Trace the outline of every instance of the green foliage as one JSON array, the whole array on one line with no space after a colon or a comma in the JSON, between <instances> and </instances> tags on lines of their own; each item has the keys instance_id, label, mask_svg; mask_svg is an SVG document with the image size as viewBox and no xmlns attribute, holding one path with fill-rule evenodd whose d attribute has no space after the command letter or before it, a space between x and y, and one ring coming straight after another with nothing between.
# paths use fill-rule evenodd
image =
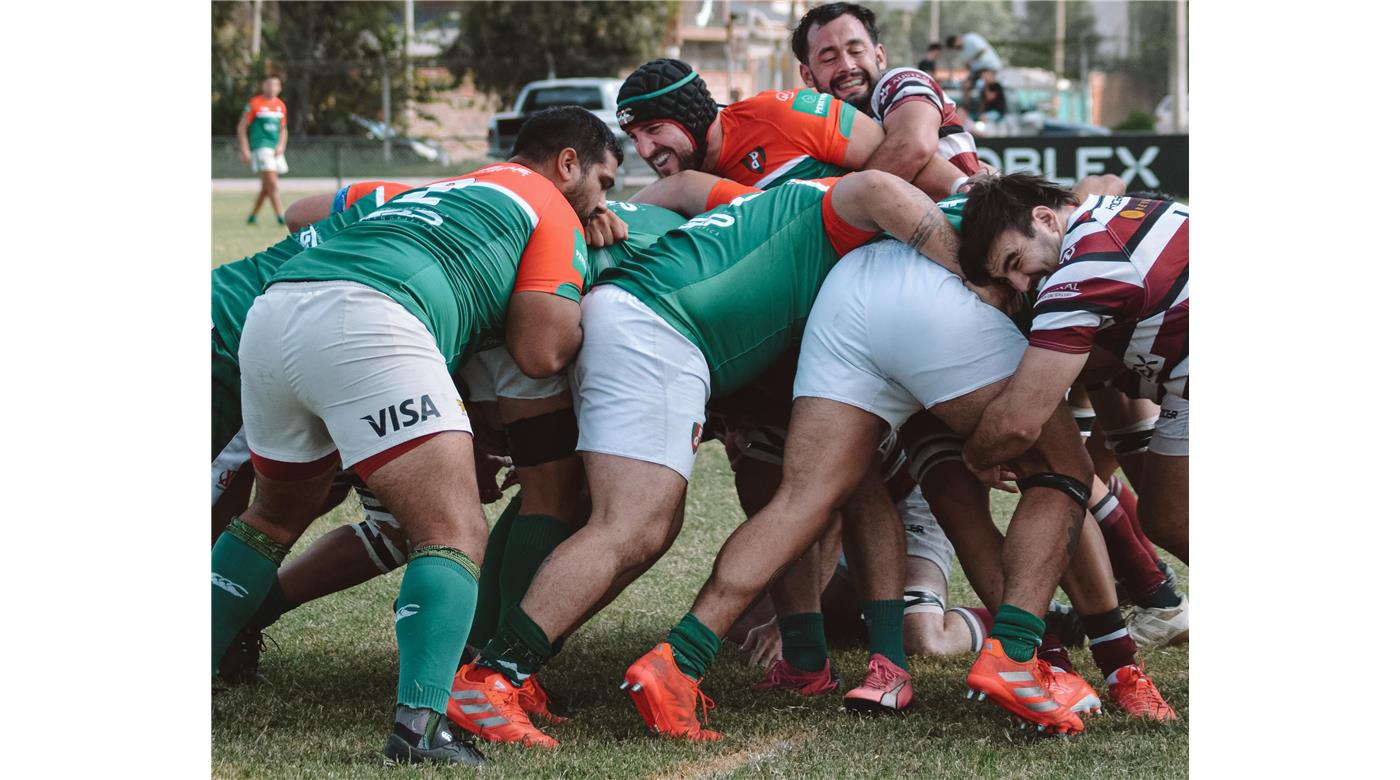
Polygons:
<instances>
[{"instance_id":1,"label":"green foliage","mask_svg":"<svg viewBox=\"0 0 1400 780\"><path fill-rule=\"evenodd\" d=\"M1134 110L1126 118L1112 127L1112 130L1130 132L1142 131L1151 132L1155 130L1155 122L1153 117L1143 112Z\"/></svg>"},{"instance_id":2,"label":"green foliage","mask_svg":"<svg viewBox=\"0 0 1400 780\"><path fill-rule=\"evenodd\" d=\"M596 2L553 3L513 2L468 2L461 4L459 34L442 58L459 81L469 75L478 89L501 97L508 104L527 82L548 78L551 72L558 78L581 76L614 76L658 55L676 9L676 3L651 1L624 3Z\"/></svg>"},{"instance_id":3,"label":"green foliage","mask_svg":"<svg viewBox=\"0 0 1400 780\"><path fill-rule=\"evenodd\" d=\"M352 113L375 120L382 115L382 77L387 68L390 78L392 117L398 125L406 100L426 98L424 90L408 84L403 52L404 32L398 16L403 3L389 2L264 2L261 53L257 59L251 55L251 17L248 3L213 3L212 10L212 124L216 133L232 131L248 98L255 94L264 75L280 75L283 82L282 98L287 105L291 135L359 134L363 130L349 120Z\"/></svg>"}]
</instances>

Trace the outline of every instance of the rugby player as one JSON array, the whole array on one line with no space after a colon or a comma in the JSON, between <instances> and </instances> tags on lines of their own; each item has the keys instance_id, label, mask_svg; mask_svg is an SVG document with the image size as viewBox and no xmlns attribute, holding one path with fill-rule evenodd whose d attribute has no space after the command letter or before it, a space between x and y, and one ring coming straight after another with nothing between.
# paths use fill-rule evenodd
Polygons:
<instances>
[{"instance_id":1,"label":"rugby player","mask_svg":"<svg viewBox=\"0 0 1400 780\"><path fill-rule=\"evenodd\" d=\"M795 178L811 179L875 167L870 160L886 136L877 123L847 103L810 89L770 90L721 108L712 99L703 79L685 63L674 59L656 59L641 66L627 78L618 93L618 120L650 167L663 178L683 170L700 170L764 190ZM911 171L906 163L896 166L884 155L887 168L935 199L949 195L966 174L936 154Z\"/></svg>"},{"instance_id":2,"label":"rugby player","mask_svg":"<svg viewBox=\"0 0 1400 780\"><path fill-rule=\"evenodd\" d=\"M553 644L617 591L615 584L631 572L643 571L669 547L679 529L684 495L704 425L706 398L731 393L757 376L796 340L823 278L841 255L884 230L913 244L928 257L947 263L949 236L934 204L915 188L884 172L867 171L832 180L791 182L764 194L696 172L660 180L637 197L695 217L639 255L603 272L585 300L584 327L588 335L574 370L580 441L593 503L588 524L559 546L537 574L520 605L501 617L502 627L476 663L463 668L455 680L449 715L470 732L479 733L520 717L504 710L513 702L492 692L520 685L549 661ZM706 666L718 643L717 637L692 634L683 662L693 671ZM893 597L897 626L901 605L897 589Z\"/></svg>"},{"instance_id":3,"label":"rugby player","mask_svg":"<svg viewBox=\"0 0 1400 780\"><path fill-rule=\"evenodd\" d=\"M1142 465L1140 520L1150 538L1186 563L1189 552L1189 399L1188 319L1189 315L1189 209L1179 202L1122 196L1084 198L1031 175L1019 174L979 182L969 195L959 259L969 278L981 282L1002 279L1023 293L1038 287L1028 350L1005 394L991 403L963 453L971 469L985 469L1018 456L1085 368L1096 347L1128 371L1137 396L1160 401L1162 410Z\"/></svg>"},{"instance_id":4,"label":"rugby player","mask_svg":"<svg viewBox=\"0 0 1400 780\"><path fill-rule=\"evenodd\" d=\"M245 423L258 488L252 505L220 538L213 551L213 659L215 663L275 580L277 565L319 510L342 460L359 474L400 523L412 546L394 615L401 664L395 719L385 750L386 759L478 764L485 760L474 748L455 741L442 720L455 667L471 623L485 530L474 473L469 421L449 369L484 346L503 341L521 370L533 378L558 373L573 357L581 340L579 305L585 261L582 223L601 211L622 155L606 125L582 108L542 111L525 123L512 160L405 194L284 265L248 313L239 350Z\"/></svg>"},{"instance_id":5,"label":"rugby player","mask_svg":"<svg viewBox=\"0 0 1400 780\"><path fill-rule=\"evenodd\" d=\"M950 189L955 192L962 188L966 178L991 169L978 161L975 139L959 123L956 104L925 71L903 67L886 69L887 61L873 11L858 4L840 2L816 6L806 13L792 33L790 44L805 84L857 108L880 124L886 137L865 165L909 179L935 158L942 158L963 174Z\"/></svg>"}]
</instances>

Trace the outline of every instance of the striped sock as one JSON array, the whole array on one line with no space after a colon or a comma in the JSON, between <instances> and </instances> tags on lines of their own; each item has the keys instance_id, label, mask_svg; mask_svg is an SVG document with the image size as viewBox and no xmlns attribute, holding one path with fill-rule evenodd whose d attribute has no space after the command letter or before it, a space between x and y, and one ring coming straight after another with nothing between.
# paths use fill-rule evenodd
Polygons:
<instances>
[{"instance_id":1,"label":"striped sock","mask_svg":"<svg viewBox=\"0 0 1400 780\"><path fill-rule=\"evenodd\" d=\"M1089 642L1091 653L1098 668L1106 679L1121 667L1135 664L1137 647L1127 630L1121 611L1116 608L1109 611L1092 615L1084 615L1082 619Z\"/></svg>"}]
</instances>

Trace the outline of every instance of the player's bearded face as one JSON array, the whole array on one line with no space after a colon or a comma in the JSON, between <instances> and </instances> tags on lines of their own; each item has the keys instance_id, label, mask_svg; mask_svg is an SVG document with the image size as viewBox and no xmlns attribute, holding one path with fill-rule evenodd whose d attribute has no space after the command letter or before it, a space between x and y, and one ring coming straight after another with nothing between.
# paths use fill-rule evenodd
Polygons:
<instances>
[{"instance_id":1,"label":"player's bearded face","mask_svg":"<svg viewBox=\"0 0 1400 780\"><path fill-rule=\"evenodd\" d=\"M1004 281L1018 292L1031 292L1058 266L1061 238L1054 222L1041 218L1040 212L1053 216L1053 212L1046 207L1037 207L1031 223L1031 234L1027 235L1015 228L1008 228L1001 233L990 248L990 269L994 277Z\"/></svg>"},{"instance_id":2,"label":"player's bearded face","mask_svg":"<svg viewBox=\"0 0 1400 780\"><path fill-rule=\"evenodd\" d=\"M823 93L827 93L864 111L868 109L874 86L883 72L885 61L882 47L871 42L868 34L858 19L849 15L844 15L829 23L810 31L808 35L810 63L804 67L810 84Z\"/></svg>"},{"instance_id":3,"label":"player's bearded face","mask_svg":"<svg viewBox=\"0 0 1400 780\"><path fill-rule=\"evenodd\" d=\"M695 147L688 135L674 122L651 122L629 128L627 132L636 145L639 154L660 177L670 176L683 170L693 169L698 166L695 160Z\"/></svg>"},{"instance_id":4,"label":"player's bearded face","mask_svg":"<svg viewBox=\"0 0 1400 780\"><path fill-rule=\"evenodd\" d=\"M604 161L583 170L574 183L563 192L582 224L586 224L606 208L606 193L614 184L617 171L617 163L611 154L605 154Z\"/></svg>"}]
</instances>

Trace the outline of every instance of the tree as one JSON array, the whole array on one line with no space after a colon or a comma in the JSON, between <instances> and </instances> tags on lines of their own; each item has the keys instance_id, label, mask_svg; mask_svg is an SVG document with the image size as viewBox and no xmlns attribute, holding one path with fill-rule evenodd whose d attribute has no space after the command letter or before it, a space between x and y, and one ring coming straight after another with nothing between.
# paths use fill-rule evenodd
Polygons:
<instances>
[{"instance_id":1,"label":"tree","mask_svg":"<svg viewBox=\"0 0 1400 780\"><path fill-rule=\"evenodd\" d=\"M461 5L458 36L442 57L458 82L469 75L477 88L509 102L527 82L550 77L613 76L658 55L679 4L653 1L621 3L601 2L545 3L523 2L466 2Z\"/></svg>"},{"instance_id":2,"label":"tree","mask_svg":"<svg viewBox=\"0 0 1400 780\"><path fill-rule=\"evenodd\" d=\"M250 3L213 3L213 125L215 132L231 132L247 99L256 93L265 75L279 75L283 81L283 99L288 105L290 132L294 135L348 134L362 132L350 119L351 113L374 119L382 114L382 77L387 67L391 89L391 112L397 121L403 118L402 106L409 98L422 99L426 94L406 83L400 2L264 2L263 7L263 39L260 57L255 61L250 52Z\"/></svg>"}]
</instances>

